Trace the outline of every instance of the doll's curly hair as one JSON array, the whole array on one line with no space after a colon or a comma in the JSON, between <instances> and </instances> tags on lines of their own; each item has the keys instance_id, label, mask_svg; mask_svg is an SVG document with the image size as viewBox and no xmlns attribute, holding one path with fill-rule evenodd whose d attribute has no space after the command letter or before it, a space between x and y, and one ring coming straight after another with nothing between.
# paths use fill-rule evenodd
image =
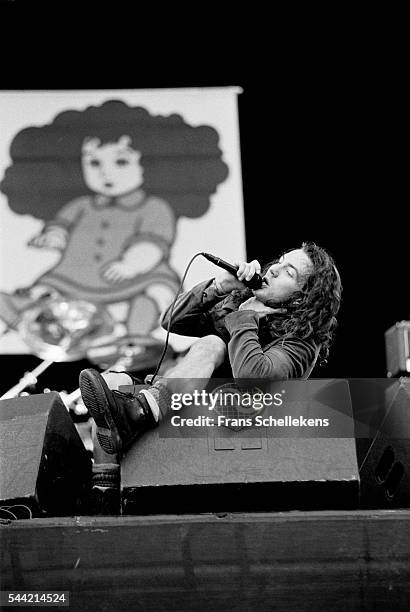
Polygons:
<instances>
[{"instance_id":1,"label":"doll's curly hair","mask_svg":"<svg viewBox=\"0 0 410 612\"><path fill-rule=\"evenodd\" d=\"M289 336L296 336L303 339L312 338L316 344L320 345L319 358L319 365L323 366L327 361L330 346L332 342L337 325L336 316L340 308L342 289L341 279L331 255L323 248L312 242L304 242L301 247L310 259L313 265L313 270L308 277L302 289L293 295L291 299L285 304L288 312L284 315L270 318L268 324L272 332L285 338ZM264 274L274 262L270 262L264 269Z\"/></svg>"},{"instance_id":2,"label":"doll's curly hair","mask_svg":"<svg viewBox=\"0 0 410 612\"><path fill-rule=\"evenodd\" d=\"M17 133L10 145L10 155L12 163L6 170L0 189L8 198L9 207L17 214L28 214L45 221L53 219L61 207L74 198L92 193L84 183L81 167L81 153L83 141L88 138L98 138L101 145L118 141L121 136L128 135L131 139L131 146L141 153L141 162L144 172L143 190L149 195L161 197L171 205L177 218L181 215L196 218L204 214L210 207L210 197L229 174L228 167L222 159L222 152L219 146L219 133L208 125L191 126L179 114L154 115L142 107L133 107L120 100L109 100L98 106L91 106L83 110L69 110L58 113L51 123L37 127L28 127Z\"/></svg>"}]
</instances>

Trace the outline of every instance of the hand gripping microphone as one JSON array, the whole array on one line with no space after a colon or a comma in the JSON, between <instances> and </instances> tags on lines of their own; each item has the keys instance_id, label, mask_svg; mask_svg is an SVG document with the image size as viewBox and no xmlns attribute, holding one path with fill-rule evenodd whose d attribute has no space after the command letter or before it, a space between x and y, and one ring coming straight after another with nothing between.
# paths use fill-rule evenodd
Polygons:
<instances>
[{"instance_id":1,"label":"hand gripping microphone","mask_svg":"<svg viewBox=\"0 0 410 612\"><path fill-rule=\"evenodd\" d=\"M201 254L207 259L219 267L227 271L236 277L238 266L233 265L227 262L220 258L208 253L202 252ZM258 274L255 274L249 281L245 280L240 281L246 286L252 289L258 289L262 287L263 281L262 277Z\"/></svg>"}]
</instances>

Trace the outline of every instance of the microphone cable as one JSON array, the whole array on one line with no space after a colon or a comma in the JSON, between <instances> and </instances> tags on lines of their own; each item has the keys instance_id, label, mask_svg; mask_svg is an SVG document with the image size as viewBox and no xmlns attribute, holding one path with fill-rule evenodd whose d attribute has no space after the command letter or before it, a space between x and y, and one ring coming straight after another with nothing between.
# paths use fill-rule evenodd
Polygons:
<instances>
[{"instance_id":1,"label":"microphone cable","mask_svg":"<svg viewBox=\"0 0 410 612\"><path fill-rule=\"evenodd\" d=\"M178 288L174 299L171 305L169 319L167 329L167 333L164 348L160 358L156 369L151 379L149 384L152 385L157 375L160 368L168 347L169 336L170 332L170 327L174 309L177 300L180 294L188 272L191 265L196 258L203 255L203 252L198 252L192 257L187 266L183 275L179 288Z\"/></svg>"}]
</instances>

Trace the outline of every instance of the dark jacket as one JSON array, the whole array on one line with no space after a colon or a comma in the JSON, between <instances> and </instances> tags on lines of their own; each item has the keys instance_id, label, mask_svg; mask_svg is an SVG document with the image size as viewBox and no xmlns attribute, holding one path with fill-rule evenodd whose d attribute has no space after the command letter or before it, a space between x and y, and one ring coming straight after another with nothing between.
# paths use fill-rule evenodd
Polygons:
<instances>
[{"instance_id":1,"label":"dark jacket","mask_svg":"<svg viewBox=\"0 0 410 612\"><path fill-rule=\"evenodd\" d=\"M201 283L178 297L173 312L170 331L182 335L201 337L212 334L217 335L225 341L228 348L229 362L223 370L223 375L239 378L267 378L273 380L282 380L290 378L307 378L313 368L320 348L311 339L301 339L293 336L285 338L273 334L264 318L259 322L257 313L251 310L238 310L239 304L247 299L246 295L237 301L239 292L233 292L225 296L220 296L216 292L214 283L212 279ZM164 329L168 328L171 306L162 317L161 324Z\"/></svg>"}]
</instances>

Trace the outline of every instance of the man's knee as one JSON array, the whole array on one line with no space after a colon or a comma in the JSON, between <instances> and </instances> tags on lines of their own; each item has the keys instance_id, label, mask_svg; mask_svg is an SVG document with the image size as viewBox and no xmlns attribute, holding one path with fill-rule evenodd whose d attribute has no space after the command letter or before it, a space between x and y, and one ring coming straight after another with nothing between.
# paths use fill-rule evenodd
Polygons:
<instances>
[{"instance_id":1,"label":"man's knee","mask_svg":"<svg viewBox=\"0 0 410 612\"><path fill-rule=\"evenodd\" d=\"M221 338L215 335L209 335L195 341L191 346L190 351L191 354L196 356L200 359L213 362L218 365L222 363L226 354L226 344Z\"/></svg>"}]
</instances>

